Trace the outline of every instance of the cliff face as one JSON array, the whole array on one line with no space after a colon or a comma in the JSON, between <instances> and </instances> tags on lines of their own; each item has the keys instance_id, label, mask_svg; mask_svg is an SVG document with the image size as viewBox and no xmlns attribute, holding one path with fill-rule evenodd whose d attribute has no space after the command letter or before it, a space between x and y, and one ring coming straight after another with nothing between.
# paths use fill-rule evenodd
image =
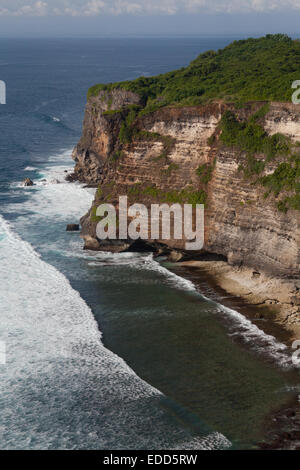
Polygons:
<instances>
[{"instance_id":1,"label":"cliff face","mask_svg":"<svg viewBox=\"0 0 300 470\"><path fill-rule=\"evenodd\" d=\"M231 107L220 102L194 107L164 108L136 119L134 123L134 133L129 143L120 144L119 134L128 104L140 104L140 97L130 92L117 89L110 92L100 92L99 96L90 98L87 105L83 128L83 135L73 154L76 163L75 174L78 179L89 184L97 184L101 189L95 199L94 207L104 200L111 202L117 201L117 195L128 195L130 200L147 204L164 200L175 194L206 194L205 215L205 252L214 253L228 259L230 264L243 265L280 277L298 278L300 262L300 224L299 211L289 210L285 213L277 210L275 196L264 197L265 188L243 175L239 168L246 158L245 152L221 145L219 124L222 114ZM270 135L280 132L295 141L300 140L300 106L284 103L271 103L268 112L260 119L260 123ZM96 221L92 210L82 220L82 235L85 239L87 248L99 249L110 248L107 244L101 244L96 237ZM263 103L251 103L241 109L235 111L240 119L246 119L261 107ZM168 241L160 240L164 245L174 251L183 249L183 242L175 240ZM197 172L198 166L204 166L211 174L205 181ZM264 174L274 171L275 162L271 160L265 167ZM119 245L117 249L123 249L131 245L129 241ZM264 156L258 155L258 160Z\"/></svg>"},{"instance_id":2,"label":"cliff face","mask_svg":"<svg viewBox=\"0 0 300 470\"><path fill-rule=\"evenodd\" d=\"M103 166L113 152L116 145L121 124L121 116L118 114L104 114L110 110L117 110L128 105L140 103L140 98L133 93L118 89L110 93L101 92L97 97L91 97L86 106L82 136L73 153L73 158L76 162L75 171L76 177L79 181L94 184L102 181Z\"/></svg>"}]
</instances>

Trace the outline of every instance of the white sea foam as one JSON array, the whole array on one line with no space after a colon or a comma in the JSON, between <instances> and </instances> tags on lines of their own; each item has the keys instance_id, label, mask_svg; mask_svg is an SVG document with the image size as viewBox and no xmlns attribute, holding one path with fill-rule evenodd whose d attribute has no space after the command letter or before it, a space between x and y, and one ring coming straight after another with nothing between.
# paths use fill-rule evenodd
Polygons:
<instances>
[{"instance_id":1,"label":"white sea foam","mask_svg":"<svg viewBox=\"0 0 300 470\"><path fill-rule=\"evenodd\" d=\"M66 278L53 267L43 261L28 243L16 236L6 222L0 217L0 230L1 308L0 339L7 344L7 365L0 366L1 384L0 400L3 404L1 414L0 440L2 448L180 448L186 444L192 448L213 448L230 445L223 436L215 439L213 435L191 440L183 428L173 423L159 405L162 394L138 378L123 360L104 348L98 328L91 311L77 292L73 290Z\"/></svg>"},{"instance_id":2,"label":"white sea foam","mask_svg":"<svg viewBox=\"0 0 300 470\"><path fill-rule=\"evenodd\" d=\"M79 219L89 208L95 195L95 189L84 189L82 184L76 183L70 184L65 179L66 175L66 171L70 171L71 151L67 150L58 155L54 155L49 158L50 164L38 169L43 178L33 179L34 185L25 189L29 189L32 196L22 203L8 205L5 209L6 212L22 212L30 211L32 217L44 219L66 220L67 217ZM24 187L21 181L12 183L11 187ZM31 222L26 214L24 217L24 223Z\"/></svg>"},{"instance_id":3,"label":"white sea foam","mask_svg":"<svg viewBox=\"0 0 300 470\"><path fill-rule=\"evenodd\" d=\"M230 330L231 331L230 336L235 337L242 338L245 343L252 349L258 353L267 356L282 368L296 368L292 361L291 353L288 347L284 344L279 342L275 337L264 332L243 315L236 311L225 306L219 304L218 309L220 313L230 319L231 323Z\"/></svg>"},{"instance_id":4,"label":"white sea foam","mask_svg":"<svg viewBox=\"0 0 300 470\"><path fill-rule=\"evenodd\" d=\"M26 166L28 167L25 167L24 171L35 171L39 168L31 166Z\"/></svg>"},{"instance_id":5,"label":"white sea foam","mask_svg":"<svg viewBox=\"0 0 300 470\"><path fill-rule=\"evenodd\" d=\"M193 439L184 426L167 412L160 404L165 399L161 393L142 380L128 367L124 361L103 346L97 324L90 309L62 273L42 260L30 244L21 239L10 225L0 215L0 307L1 313L0 340L6 343L7 365L0 365L0 394L1 414L0 437L1 449L75 449L84 448L128 449L145 448L212 449L231 446L229 442L222 434L214 433ZM10 204L8 211L30 211L30 216L19 216L18 226L38 220L62 220L83 215L89 207L94 193L76 184L68 184L63 181L65 165L49 166L43 170L48 184L36 188L23 204ZM136 262L137 256L129 253L117 257L124 260ZM75 254L79 256L79 242L77 238ZM81 252L84 257L89 256L95 260L91 253ZM52 178L59 179L60 184L51 183Z\"/></svg>"},{"instance_id":6,"label":"white sea foam","mask_svg":"<svg viewBox=\"0 0 300 470\"><path fill-rule=\"evenodd\" d=\"M138 378L123 360L103 347L97 325L89 308L63 275L54 268L42 261L32 247L15 235L4 221L0 218L0 268L3 279L0 292L3 323L0 328L0 340L7 342L7 367L0 369L2 380L0 397L5 403L4 419L0 428L2 446L6 448L136 448L207 449L225 447L231 445L224 437L216 432L194 440L178 423L171 422L168 414L160 407L161 393ZM53 156L46 168L39 169L46 181L35 180L35 189L23 204L10 204L9 212L30 212L30 216L19 217L18 222L26 225L36 221L75 221L87 211L94 196L94 190L86 190L79 184L65 183L65 171L70 169L67 159L71 157L69 151L57 156ZM126 265L130 269L155 271L165 284L177 289L181 289L194 295L200 295L193 283L171 272L153 259L152 255L128 253L117 254L83 251L77 236L70 244L71 250L58 248L55 244L48 244L48 250L58 250L62 256L84 258L91 265ZM287 365L289 358L284 346L258 328L237 312L207 299L218 307L212 310L231 319L230 334L242 337L256 349L270 355L281 365Z\"/></svg>"}]
</instances>

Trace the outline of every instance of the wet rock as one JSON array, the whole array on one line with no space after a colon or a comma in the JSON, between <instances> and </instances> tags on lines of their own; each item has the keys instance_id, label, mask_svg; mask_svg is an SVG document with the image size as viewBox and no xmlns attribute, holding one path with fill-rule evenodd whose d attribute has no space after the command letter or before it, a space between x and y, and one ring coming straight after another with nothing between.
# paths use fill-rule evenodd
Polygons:
<instances>
[{"instance_id":1,"label":"wet rock","mask_svg":"<svg viewBox=\"0 0 300 470\"><path fill-rule=\"evenodd\" d=\"M294 411L292 408L290 408L285 411L285 416L289 418L290 417L295 417L296 415L295 409Z\"/></svg>"},{"instance_id":2,"label":"wet rock","mask_svg":"<svg viewBox=\"0 0 300 470\"><path fill-rule=\"evenodd\" d=\"M24 182L23 183L24 186L27 187L32 186L34 185L33 181L29 178L25 178Z\"/></svg>"},{"instance_id":3,"label":"wet rock","mask_svg":"<svg viewBox=\"0 0 300 470\"><path fill-rule=\"evenodd\" d=\"M65 178L65 180L69 182L73 182L77 180L77 175L76 177L75 173L70 173L72 174L68 174Z\"/></svg>"},{"instance_id":4,"label":"wet rock","mask_svg":"<svg viewBox=\"0 0 300 470\"><path fill-rule=\"evenodd\" d=\"M168 261L175 262L177 262L181 260L183 256L183 254L177 251L173 250L173 252L172 250L168 256Z\"/></svg>"},{"instance_id":5,"label":"wet rock","mask_svg":"<svg viewBox=\"0 0 300 470\"><path fill-rule=\"evenodd\" d=\"M66 231L70 232L75 231L79 231L80 229L80 228L79 224L68 224L66 228Z\"/></svg>"},{"instance_id":6,"label":"wet rock","mask_svg":"<svg viewBox=\"0 0 300 470\"><path fill-rule=\"evenodd\" d=\"M86 236L85 238L84 236L84 250L100 251L100 245L99 241L95 238L90 236Z\"/></svg>"}]
</instances>

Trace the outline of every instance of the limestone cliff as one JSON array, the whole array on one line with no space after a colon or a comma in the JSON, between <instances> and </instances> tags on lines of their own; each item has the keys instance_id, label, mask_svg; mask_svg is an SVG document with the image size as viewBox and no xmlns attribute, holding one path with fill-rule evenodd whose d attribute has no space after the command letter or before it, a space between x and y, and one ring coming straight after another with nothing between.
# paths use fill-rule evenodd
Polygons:
<instances>
[{"instance_id":1,"label":"limestone cliff","mask_svg":"<svg viewBox=\"0 0 300 470\"><path fill-rule=\"evenodd\" d=\"M137 116L131 126L133 130L130 141L120 142L120 130L130 111L130 105L138 106L142 100L134 93L118 89L100 92L98 96L89 98L86 108L82 138L72 154L75 161L75 176L79 181L99 186L93 207L104 201L117 203L118 195L128 195L131 202L136 201L146 204L159 201L186 202L200 195L205 202L205 246L201 253L184 253L184 241L159 239L159 243L149 240L157 251L171 254L174 259L198 257L214 254L236 266L244 266L272 277L292 279L295 287L290 292L295 304L299 303L300 231L300 214L298 210L279 211L277 205L278 196L270 194L266 198L266 189L252 177L246 178L241 168L247 157L246 153L233 147L224 146L220 138L220 119L228 109L234 110L240 120L247 119L262 108L263 102L252 102L238 109L221 101L194 107L164 107L152 113ZM287 136L295 143L300 139L300 107L291 104L274 102L270 104L267 112L259 118L259 122L270 135L279 132ZM129 240L113 244L97 240L95 209L82 218L82 236L85 240L86 248L95 249L121 250L128 249L133 242ZM279 158L266 162L264 174L271 174ZM257 161L265 157L261 154L257 154ZM204 169L204 176L199 172L199 168Z\"/></svg>"},{"instance_id":2,"label":"limestone cliff","mask_svg":"<svg viewBox=\"0 0 300 470\"><path fill-rule=\"evenodd\" d=\"M218 103L195 107L165 108L138 118L134 124L136 132L131 142L121 145L118 138L123 116L129 104L139 104L139 98L132 93L118 89L108 94L100 93L98 97L90 98L86 108L82 138L72 154L76 163L75 174L80 181L90 184L98 185L103 189L96 200L115 199L118 194L133 194L141 202L149 202L152 187L156 189L156 200L162 194L185 191L192 194L202 190L207 193L205 247L207 251L222 255L235 263L242 263L282 275L293 276L299 274L299 211L289 210L285 213L277 210L274 197L264 198L265 189L244 177L239 168L245 157L245 153L220 145L218 124L222 115L230 106ZM271 103L269 110L263 119L265 128L270 134L280 131L296 141L300 133L300 109L294 105L283 103ZM196 170L204 164L211 166L211 179L204 185ZM251 103L238 111L241 119L253 114L263 103ZM95 235L95 224L86 217L83 222L83 235ZM271 172L274 164L271 160L265 169L265 173ZM181 247L180 242L172 240L172 247Z\"/></svg>"}]
</instances>

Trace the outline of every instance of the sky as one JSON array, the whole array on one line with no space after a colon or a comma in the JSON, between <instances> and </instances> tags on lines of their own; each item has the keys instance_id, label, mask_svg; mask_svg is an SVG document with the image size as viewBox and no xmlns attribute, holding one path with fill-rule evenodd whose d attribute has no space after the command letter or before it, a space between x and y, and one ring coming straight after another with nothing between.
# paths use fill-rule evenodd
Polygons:
<instances>
[{"instance_id":1,"label":"sky","mask_svg":"<svg viewBox=\"0 0 300 470\"><path fill-rule=\"evenodd\" d=\"M300 0L37 0L0 0L0 36L102 36L143 35L170 35L243 34L252 33L257 35L278 32L292 33L297 34L300 28Z\"/></svg>"}]
</instances>

